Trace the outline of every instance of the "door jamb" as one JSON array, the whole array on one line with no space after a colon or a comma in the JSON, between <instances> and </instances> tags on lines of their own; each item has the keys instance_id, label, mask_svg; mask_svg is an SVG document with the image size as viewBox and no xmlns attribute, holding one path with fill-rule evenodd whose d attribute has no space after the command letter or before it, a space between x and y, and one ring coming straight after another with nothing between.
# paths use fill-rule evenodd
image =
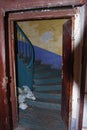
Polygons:
<instances>
[{"instance_id":1,"label":"door jamb","mask_svg":"<svg viewBox=\"0 0 87 130\"><path fill-rule=\"evenodd\" d=\"M15 67L15 62L14 47L14 25L13 21L12 21L8 19L8 44L9 48L8 46L9 50L9 60L10 70L9 68L10 74L10 81L11 79L10 86L10 91L11 95L10 93L10 99L12 110L12 115L13 127L14 129L17 125L18 118L17 103L17 96L16 91L17 93L16 86L16 82ZM15 104L16 107L14 107Z\"/></svg>"}]
</instances>

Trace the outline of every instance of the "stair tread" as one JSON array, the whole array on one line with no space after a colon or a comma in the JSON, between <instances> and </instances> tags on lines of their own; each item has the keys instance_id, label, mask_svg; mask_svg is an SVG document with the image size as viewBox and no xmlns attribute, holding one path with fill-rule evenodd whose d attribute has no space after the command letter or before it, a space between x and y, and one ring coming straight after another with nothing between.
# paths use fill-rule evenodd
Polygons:
<instances>
[{"instance_id":1,"label":"stair tread","mask_svg":"<svg viewBox=\"0 0 87 130\"><path fill-rule=\"evenodd\" d=\"M36 100L41 102L50 103L57 104L61 104L61 100L59 99L54 100L56 99L50 99L38 98L38 96Z\"/></svg>"},{"instance_id":2,"label":"stair tread","mask_svg":"<svg viewBox=\"0 0 87 130\"><path fill-rule=\"evenodd\" d=\"M43 85L45 84L33 84L33 87L45 87L43 86L47 87L45 86L50 87L54 87L54 86L58 87L62 87L62 85L56 82L55 83L51 83L47 84Z\"/></svg>"},{"instance_id":3,"label":"stair tread","mask_svg":"<svg viewBox=\"0 0 87 130\"><path fill-rule=\"evenodd\" d=\"M35 68L44 67L51 67L53 65L47 64L39 64L34 66Z\"/></svg>"},{"instance_id":4,"label":"stair tread","mask_svg":"<svg viewBox=\"0 0 87 130\"><path fill-rule=\"evenodd\" d=\"M57 94L53 94L45 93L34 92L34 94L36 98L37 101L45 102L54 103L61 103L61 93Z\"/></svg>"},{"instance_id":5,"label":"stair tread","mask_svg":"<svg viewBox=\"0 0 87 130\"><path fill-rule=\"evenodd\" d=\"M48 78L46 77L51 76L51 74L49 73L46 74L46 73L42 74L34 74L34 78ZM53 76L61 77L61 74L53 73L52 72L52 76L55 75Z\"/></svg>"},{"instance_id":6,"label":"stair tread","mask_svg":"<svg viewBox=\"0 0 87 130\"><path fill-rule=\"evenodd\" d=\"M57 94L53 94L45 93L34 92L34 94L36 97L40 97L46 99L48 98L53 99L61 99L61 92Z\"/></svg>"},{"instance_id":7,"label":"stair tread","mask_svg":"<svg viewBox=\"0 0 87 130\"><path fill-rule=\"evenodd\" d=\"M50 73L57 72L62 74L62 71L60 70L55 69L51 68L50 68L46 70L42 70L38 72L39 74L41 73L45 73L52 72Z\"/></svg>"},{"instance_id":8,"label":"stair tread","mask_svg":"<svg viewBox=\"0 0 87 130\"><path fill-rule=\"evenodd\" d=\"M62 73L62 70L59 69L49 68L50 69L38 71L37 73L46 73L51 72L49 73L53 72L51 73L55 72L59 72Z\"/></svg>"},{"instance_id":9,"label":"stair tread","mask_svg":"<svg viewBox=\"0 0 87 130\"><path fill-rule=\"evenodd\" d=\"M36 60L35 59L34 64L39 64L37 63L41 64L41 60Z\"/></svg>"},{"instance_id":10,"label":"stair tread","mask_svg":"<svg viewBox=\"0 0 87 130\"><path fill-rule=\"evenodd\" d=\"M34 84L39 85L44 84L42 85L48 84L50 84L53 83L51 84L55 83L62 84L62 81L59 79L39 79L41 80L38 79L36 80L34 80Z\"/></svg>"},{"instance_id":11,"label":"stair tread","mask_svg":"<svg viewBox=\"0 0 87 130\"><path fill-rule=\"evenodd\" d=\"M33 89L35 90L33 91L45 91L43 92L48 91L55 91L53 90L60 91L61 89L61 87L37 87Z\"/></svg>"},{"instance_id":12,"label":"stair tread","mask_svg":"<svg viewBox=\"0 0 87 130\"><path fill-rule=\"evenodd\" d=\"M40 93L53 94L60 94L61 92L61 90L45 90L41 91L35 91L39 93Z\"/></svg>"},{"instance_id":13,"label":"stair tread","mask_svg":"<svg viewBox=\"0 0 87 130\"><path fill-rule=\"evenodd\" d=\"M35 78L33 79L35 80L44 79L48 80L46 79L56 79L54 78L61 79L62 81L62 77L57 76L53 75L50 75L46 77L42 77L38 78L39 77Z\"/></svg>"},{"instance_id":14,"label":"stair tread","mask_svg":"<svg viewBox=\"0 0 87 130\"><path fill-rule=\"evenodd\" d=\"M47 66L43 67L40 67L34 68L34 71L36 74L38 70L38 72L41 71L45 71L51 69Z\"/></svg>"},{"instance_id":15,"label":"stair tread","mask_svg":"<svg viewBox=\"0 0 87 130\"><path fill-rule=\"evenodd\" d=\"M54 104L56 103L51 103L38 101L34 100L36 101L28 100L27 99L27 103L29 106L33 106L42 108L51 109L56 109L54 110L58 109L56 110L61 110L61 104L60 103Z\"/></svg>"},{"instance_id":16,"label":"stair tread","mask_svg":"<svg viewBox=\"0 0 87 130\"><path fill-rule=\"evenodd\" d=\"M55 79L55 80L60 81L62 81L62 78L61 77L53 76L47 76L49 77L40 78L36 78L32 79L35 81L47 80L51 80L51 81Z\"/></svg>"}]
</instances>

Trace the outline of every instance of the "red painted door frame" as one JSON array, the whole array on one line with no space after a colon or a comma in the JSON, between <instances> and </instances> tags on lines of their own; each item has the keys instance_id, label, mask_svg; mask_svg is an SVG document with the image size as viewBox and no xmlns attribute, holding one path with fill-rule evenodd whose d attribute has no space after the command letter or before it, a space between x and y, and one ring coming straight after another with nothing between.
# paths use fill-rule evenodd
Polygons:
<instances>
[{"instance_id":1,"label":"red painted door frame","mask_svg":"<svg viewBox=\"0 0 87 130\"><path fill-rule=\"evenodd\" d=\"M62 104L61 113L64 121L67 127L68 130L70 122L71 117L70 113L72 113L72 84L73 86L72 82L73 83L72 79L73 77L72 78L73 74L72 76L73 72L73 58L72 43L72 32L73 34L72 24L73 20L71 19L70 19L64 23L63 28L63 52L62 51L63 55L63 76L62 91Z\"/></svg>"},{"instance_id":2,"label":"red painted door frame","mask_svg":"<svg viewBox=\"0 0 87 130\"><path fill-rule=\"evenodd\" d=\"M1 0L0 1L0 7L4 12L4 10L7 11L22 10L39 8L44 8L57 7L59 9L61 7L69 7L70 6L71 7L80 6L86 3L86 0L43 0L45 1L41 0L35 0L37 1L33 0L21 0L23 1L17 0L12 1L14 0L6 0L8 1L4 0L3 1Z\"/></svg>"},{"instance_id":3,"label":"red painted door frame","mask_svg":"<svg viewBox=\"0 0 87 130\"><path fill-rule=\"evenodd\" d=\"M17 106L18 108L17 101L17 97L16 82L16 78L15 65L16 61L15 63L15 53L14 52L15 48L14 45L15 47L14 41L15 43L14 36L14 22L13 22L8 19L8 33L7 31L8 39L8 48L9 58L8 56L9 62L8 60L9 64L9 71L10 81L11 81L9 85L10 91L10 98L12 113L12 121L13 125L12 125L14 129L17 125L18 119L18 111Z\"/></svg>"},{"instance_id":4,"label":"red painted door frame","mask_svg":"<svg viewBox=\"0 0 87 130\"><path fill-rule=\"evenodd\" d=\"M0 130L9 130L10 128L10 124L9 119L10 121L9 112L9 108L8 97L7 92L8 88L7 83L8 85L8 79L6 73L6 64L5 55L6 57L5 48L5 43L4 32L5 34L4 22L3 11L0 11Z\"/></svg>"},{"instance_id":5,"label":"red painted door frame","mask_svg":"<svg viewBox=\"0 0 87 130\"><path fill-rule=\"evenodd\" d=\"M9 44L10 48L9 50L10 52L11 50L10 55L12 55L11 52L14 52L14 47L11 47L11 43L12 44L14 44L14 37L11 37L12 33L14 36L14 32L12 31L13 29L13 25L14 21L23 20L31 20L36 19L34 20L39 19L53 19L57 18L56 19L62 18L66 17L65 18L69 19L73 17L75 13L75 10L71 9L66 9L68 10L58 10L50 11L52 10L43 12L42 11L38 11L34 12L36 11L28 12L30 11L26 12L24 12L20 13L22 12L10 13L9 16L8 20L9 22L9 29L10 27L9 34ZM14 89L14 84L10 86L12 94L12 100L13 98L12 102L11 101L13 107L14 106L16 106L17 104L15 105L16 102L13 102L14 101L16 101L14 92L15 88ZM17 123L17 118L16 120L17 114L17 108L14 109L16 110L12 109L13 117L13 126L15 126L16 121ZM9 56L11 57L10 61L11 63L9 64L13 64L14 66L15 62L13 57L15 56ZM68 121L67 121L68 123L66 124L68 128L69 119L68 118L70 117L67 117ZM70 82L72 81L68 79L69 84L73 84ZM12 73L13 74L14 74L14 70L11 69ZM15 78L13 78L13 83L15 80ZM62 116L65 121L64 117L65 118L66 117ZM71 73L70 71L68 74L70 75L69 73ZM72 58L71 56L70 58ZM15 45L12 45L13 46ZM16 114L16 117L15 116Z\"/></svg>"},{"instance_id":6,"label":"red painted door frame","mask_svg":"<svg viewBox=\"0 0 87 130\"><path fill-rule=\"evenodd\" d=\"M7 1L5 0L2 1L0 1L0 130L10 130L9 113L9 104L7 102L7 88L2 89L3 87L3 80L4 81L6 81L6 67L7 67L8 70L8 65L6 66L5 53L5 45L7 44L7 40L5 44L4 29L4 19L5 13L7 13L9 11L21 10L37 8L42 8L55 7L60 8L61 6L64 7L73 6L71 7L82 5L86 3L86 0L74 0L76 1L70 0L43 0L36 0L38 1L32 0L22 0L22 2L19 0L12 1L10 0ZM40 16L35 14L39 14L39 13L36 12L32 14L32 12L29 17L37 19L38 18L42 19L43 18L48 17L49 18L53 17L55 18L72 17L74 15L75 11L74 12L72 8L70 12L70 10L59 10L58 17L56 11L54 11L54 13L50 11L50 13L49 15L49 11L43 12L42 11L42 15L40 11L40 15ZM18 18L17 17L11 16L9 20L9 23L12 24L14 23L10 23L10 21L14 22L13 21ZM15 81L14 80L13 75L11 78L11 82ZM16 96L13 93L13 97L14 101L12 102L16 102L14 97ZM27 15L22 16L26 19L27 17ZM9 37L12 37L12 35L11 33ZM12 71L10 69L10 71L12 75ZM20 15L20 20L22 19ZM7 64L8 64L8 60L7 59ZM7 86L6 83L4 86ZM11 63L9 63L9 65L11 65ZM10 85L10 81L9 79L9 83ZM14 119L15 121L15 117L13 117ZM14 109L13 112L14 110L16 114L16 112ZM11 85L12 87L12 82ZM81 124L81 119L80 122ZM47 12L47 16L46 15ZM12 67L13 65L11 66ZM10 77L9 78L10 80ZM7 82L4 82L5 83Z\"/></svg>"},{"instance_id":7,"label":"red painted door frame","mask_svg":"<svg viewBox=\"0 0 87 130\"><path fill-rule=\"evenodd\" d=\"M83 129L82 128L82 124L83 126L82 122L83 124L83 117L84 103L84 98L87 93L85 93L85 89L86 85L85 87L86 83L85 85L86 79L86 73L87 59L87 5L86 3L86 8L85 19L85 23L84 36L84 42L82 50L82 68L81 79L82 83L81 81L80 95L80 106L79 119L79 130Z\"/></svg>"}]
</instances>

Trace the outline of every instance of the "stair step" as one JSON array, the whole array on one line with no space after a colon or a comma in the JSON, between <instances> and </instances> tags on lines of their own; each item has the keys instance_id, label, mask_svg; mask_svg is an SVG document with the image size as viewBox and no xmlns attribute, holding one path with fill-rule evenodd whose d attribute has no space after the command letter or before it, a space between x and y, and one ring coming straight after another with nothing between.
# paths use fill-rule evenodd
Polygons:
<instances>
[{"instance_id":1,"label":"stair step","mask_svg":"<svg viewBox=\"0 0 87 130\"><path fill-rule=\"evenodd\" d=\"M49 84L54 83L60 83L58 84L62 83L62 78L54 77L49 77L45 78L36 79L36 77L34 80L34 84L38 85L41 84L48 84L51 83Z\"/></svg>"},{"instance_id":2,"label":"stair step","mask_svg":"<svg viewBox=\"0 0 87 130\"><path fill-rule=\"evenodd\" d=\"M36 100L34 101L29 100L28 103L29 106L41 108L51 109L55 109L60 111L61 109L61 98L62 82L62 69L58 69L52 68L52 66L51 65L43 64L42 64L40 60L36 60L38 61L35 61L34 65L34 69L33 84L33 92L36 98Z\"/></svg>"},{"instance_id":3,"label":"stair step","mask_svg":"<svg viewBox=\"0 0 87 130\"><path fill-rule=\"evenodd\" d=\"M56 100L61 99L61 93L57 94L42 93L34 92L34 94L36 98L47 99L55 99Z\"/></svg>"},{"instance_id":4,"label":"stair step","mask_svg":"<svg viewBox=\"0 0 87 130\"><path fill-rule=\"evenodd\" d=\"M49 99L37 98L37 101L48 103L59 104L57 103L61 104L61 100L57 99L59 100L51 99Z\"/></svg>"},{"instance_id":5,"label":"stair step","mask_svg":"<svg viewBox=\"0 0 87 130\"><path fill-rule=\"evenodd\" d=\"M60 69L50 68L48 71L48 72L53 72L54 71L55 72L62 73L62 69ZM43 70L38 73L40 73L44 72ZM45 71L46 72L47 72L47 70Z\"/></svg>"},{"instance_id":6,"label":"stair step","mask_svg":"<svg viewBox=\"0 0 87 130\"><path fill-rule=\"evenodd\" d=\"M55 91L53 90L61 91L62 88L61 85L51 85L53 86L49 85L44 86L46 85L33 85L34 91Z\"/></svg>"},{"instance_id":7,"label":"stair step","mask_svg":"<svg viewBox=\"0 0 87 130\"><path fill-rule=\"evenodd\" d=\"M35 64L34 67L37 68L42 67L46 67L47 66L52 68L52 65L50 64L46 64L40 63L42 64Z\"/></svg>"},{"instance_id":8,"label":"stair step","mask_svg":"<svg viewBox=\"0 0 87 130\"><path fill-rule=\"evenodd\" d=\"M40 65L41 64L41 60L35 60L34 63L34 65Z\"/></svg>"},{"instance_id":9,"label":"stair step","mask_svg":"<svg viewBox=\"0 0 87 130\"><path fill-rule=\"evenodd\" d=\"M52 75L53 76L61 77L61 74L56 73L52 72L54 73L50 72L51 73L47 72L49 73L45 73L37 74L39 73L34 74L34 78L45 78Z\"/></svg>"},{"instance_id":10,"label":"stair step","mask_svg":"<svg viewBox=\"0 0 87 130\"><path fill-rule=\"evenodd\" d=\"M45 93L47 94L44 93L34 92L34 94L36 98L37 101L43 102L56 103L61 103L61 94L49 94Z\"/></svg>"},{"instance_id":11,"label":"stair step","mask_svg":"<svg viewBox=\"0 0 87 130\"><path fill-rule=\"evenodd\" d=\"M47 70L51 69L51 65L45 65L41 64L37 66L35 66L34 70L35 72L43 70L45 70L49 69Z\"/></svg>"},{"instance_id":12,"label":"stair step","mask_svg":"<svg viewBox=\"0 0 87 130\"><path fill-rule=\"evenodd\" d=\"M36 76L38 77L34 77L34 80L40 80L44 79L45 80L46 79L51 80L49 79L54 79L61 80L62 82L62 77L57 75L50 75L48 76L47 74L46 76L40 77Z\"/></svg>"},{"instance_id":13,"label":"stair step","mask_svg":"<svg viewBox=\"0 0 87 130\"><path fill-rule=\"evenodd\" d=\"M61 110L61 104L59 103L60 104L49 103L37 101L27 100L27 104L30 106L35 107L48 109Z\"/></svg>"},{"instance_id":14,"label":"stair step","mask_svg":"<svg viewBox=\"0 0 87 130\"><path fill-rule=\"evenodd\" d=\"M62 75L62 73L61 69L57 69L59 70L51 68L50 70L50 68L46 70L42 70L34 72L34 75L38 75L42 74L40 75L44 74L42 75L51 74L55 74Z\"/></svg>"}]
</instances>

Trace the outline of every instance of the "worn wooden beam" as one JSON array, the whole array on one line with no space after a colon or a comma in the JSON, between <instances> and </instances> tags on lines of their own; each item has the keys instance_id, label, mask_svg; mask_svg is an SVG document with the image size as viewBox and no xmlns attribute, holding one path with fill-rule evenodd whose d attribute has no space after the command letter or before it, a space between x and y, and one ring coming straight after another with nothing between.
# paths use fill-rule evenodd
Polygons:
<instances>
[{"instance_id":1,"label":"worn wooden beam","mask_svg":"<svg viewBox=\"0 0 87 130\"><path fill-rule=\"evenodd\" d=\"M20 12L16 13L10 13L9 15L9 19L13 21L16 20L22 20L37 19L48 19L55 18L53 19L58 18L69 18L73 16L74 16L74 15L76 11L75 9L68 9L64 10L53 10L55 11L49 10L35 11Z\"/></svg>"},{"instance_id":2,"label":"worn wooden beam","mask_svg":"<svg viewBox=\"0 0 87 130\"><path fill-rule=\"evenodd\" d=\"M0 11L0 130L9 130L10 128L9 117L9 113L8 109L9 111L7 96L7 85L5 81L6 75L6 69L5 54L5 46L4 31L4 20L3 11Z\"/></svg>"},{"instance_id":3,"label":"worn wooden beam","mask_svg":"<svg viewBox=\"0 0 87 130\"><path fill-rule=\"evenodd\" d=\"M4 1L0 0L0 8L5 9L5 11L16 10L22 10L34 8L39 8L50 7L54 7L69 6L73 6L82 5L87 1L85 0L20 0L22 1L18 0L13 0L15 1L11 0L2 0Z\"/></svg>"}]
</instances>

